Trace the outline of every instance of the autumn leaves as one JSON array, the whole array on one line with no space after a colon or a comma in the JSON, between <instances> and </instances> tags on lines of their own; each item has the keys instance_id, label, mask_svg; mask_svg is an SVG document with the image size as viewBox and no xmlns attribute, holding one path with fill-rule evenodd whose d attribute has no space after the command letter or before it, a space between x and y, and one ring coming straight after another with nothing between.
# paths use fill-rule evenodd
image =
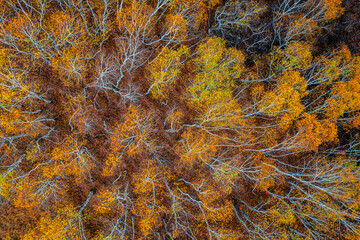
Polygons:
<instances>
[{"instance_id":1,"label":"autumn leaves","mask_svg":"<svg viewBox=\"0 0 360 240\"><path fill-rule=\"evenodd\" d=\"M353 239L359 236L359 172L354 163L359 154L360 59L343 44L324 50L316 48L316 41L328 24L344 12L339 1L322 0L310 1L241 1L195 0L117 1L113 0L63 1L11 1L6 2L0 24L0 205L0 219L7 219L0 226L0 235L6 239L260 239Z\"/></svg>"}]
</instances>

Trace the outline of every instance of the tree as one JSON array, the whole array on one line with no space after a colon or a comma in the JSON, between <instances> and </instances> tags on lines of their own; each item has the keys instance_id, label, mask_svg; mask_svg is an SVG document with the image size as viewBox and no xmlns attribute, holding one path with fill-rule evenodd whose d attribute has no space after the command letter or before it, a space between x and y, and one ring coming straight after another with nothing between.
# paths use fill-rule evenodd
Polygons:
<instances>
[{"instance_id":1,"label":"tree","mask_svg":"<svg viewBox=\"0 0 360 240\"><path fill-rule=\"evenodd\" d=\"M239 130L246 125L246 120L243 115L244 115L239 104L234 100L230 99L229 101L224 100L209 106L205 109L203 114L202 114L197 118L195 119L197 124L204 128L208 130L212 130L214 131L227 129L228 130L235 130L233 131Z\"/></svg>"},{"instance_id":2,"label":"tree","mask_svg":"<svg viewBox=\"0 0 360 240\"><path fill-rule=\"evenodd\" d=\"M176 0L172 1L171 0L169 5L173 12L180 15L185 19L187 23L188 33L188 40L194 39L202 35L203 30L202 28L206 25L209 17L208 10L220 4L222 2L218 0L203 0L199 1L195 0Z\"/></svg>"},{"instance_id":3,"label":"tree","mask_svg":"<svg viewBox=\"0 0 360 240\"><path fill-rule=\"evenodd\" d=\"M177 132L182 129L182 124L184 116L184 112L179 109L178 109L175 107L174 106L169 112L164 122L164 126L165 126L169 125L169 129L166 129L166 131L173 133L173 132Z\"/></svg>"},{"instance_id":4,"label":"tree","mask_svg":"<svg viewBox=\"0 0 360 240\"><path fill-rule=\"evenodd\" d=\"M67 3L70 9L76 9L80 16L82 21L82 23L85 27L87 33L95 44L101 47L105 41L109 39L111 32L114 28L114 19L115 11L114 11L117 7L118 1L108 0L96 1L92 0L90 1L86 1L86 4L81 2L75 3L77 2L69 1Z\"/></svg>"},{"instance_id":5,"label":"tree","mask_svg":"<svg viewBox=\"0 0 360 240\"><path fill-rule=\"evenodd\" d=\"M70 238L75 239L83 239L83 235L81 225L79 227L78 222L81 217L72 206L67 206L57 210L57 214L53 217L47 214L43 214L38 221L35 228L31 231L23 236L22 235L22 239L31 240L48 238L49 239L66 239Z\"/></svg>"},{"instance_id":6,"label":"tree","mask_svg":"<svg viewBox=\"0 0 360 240\"><path fill-rule=\"evenodd\" d=\"M144 2L136 1L132 1L128 3L125 3L123 8L118 11L117 19L119 26L120 31L127 35L131 36L135 36L141 39L144 43L152 40L154 36L155 32L153 29L156 18L156 14L158 9L155 9L145 1ZM159 1L158 4L163 5L168 1Z\"/></svg>"},{"instance_id":7,"label":"tree","mask_svg":"<svg viewBox=\"0 0 360 240\"><path fill-rule=\"evenodd\" d=\"M268 63L270 71L268 75L271 77L278 74L286 71L293 70L297 71L301 73L306 73L306 70L311 67L312 62L313 58L312 53L312 46L306 43L298 41L290 42L286 47L282 49L278 47L274 47L271 53L267 57L265 61Z\"/></svg>"},{"instance_id":8,"label":"tree","mask_svg":"<svg viewBox=\"0 0 360 240\"><path fill-rule=\"evenodd\" d=\"M95 110L92 101L88 100L82 93L75 96L70 96L72 95L66 96L68 100L63 102L63 110L65 114L69 116L68 123L72 132L76 134L85 134L87 133L94 134L95 128L93 127L98 124Z\"/></svg>"},{"instance_id":9,"label":"tree","mask_svg":"<svg viewBox=\"0 0 360 240\"><path fill-rule=\"evenodd\" d=\"M274 80L274 89L271 91L265 91L264 85L259 84L253 88L253 93L256 106L260 114L271 117L277 117L279 118L278 122L280 126L278 130L286 130L291 125L292 121L299 117L304 110L304 107L301 101L303 97L307 96L307 85L305 79L301 76L299 72L294 71L291 69L285 72L284 72L275 79Z\"/></svg>"},{"instance_id":10,"label":"tree","mask_svg":"<svg viewBox=\"0 0 360 240\"><path fill-rule=\"evenodd\" d=\"M43 169L43 173L44 177L48 179L52 179L58 176L64 178L72 177L72 178L78 185L87 181L91 181L91 171L94 167L95 162L93 157L85 145L85 142L77 139L74 135L70 135L65 137L64 141L60 146L56 146L51 152L51 160L49 164Z\"/></svg>"},{"instance_id":11,"label":"tree","mask_svg":"<svg viewBox=\"0 0 360 240\"><path fill-rule=\"evenodd\" d=\"M358 169L360 112L360 60L354 47L349 50L341 35L346 35L356 18L356 7L349 9L349 3L336 0L230 1L212 0L0 0L0 120L0 239L238 239L359 239L360 177ZM355 27L351 34L355 36L358 31Z\"/></svg>"},{"instance_id":12,"label":"tree","mask_svg":"<svg viewBox=\"0 0 360 240\"><path fill-rule=\"evenodd\" d=\"M321 28L326 28L326 24L330 21L341 15L342 9L340 6L341 1L325 0L308 1L291 0L281 1L281 3L273 9L275 15L272 23L274 34L274 38L273 43L278 42L280 47L286 46L293 41L305 40L309 42L313 41L316 34L320 34Z\"/></svg>"},{"instance_id":13,"label":"tree","mask_svg":"<svg viewBox=\"0 0 360 240\"><path fill-rule=\"evenodd\" d=\"M360 103L360 74L352 78L346 82L338 82L334 85L331 93L332 97L328 99L328 105L325 113L328 118L335 120L339 118L346 113L350 113L354 111L358 111L360 108L359 101Z\"/></svg>"},{"instance_id":14,"label":"tree","mask_svg":"<svg viewBox=\"0 0 360 240\"><path fill-rule=\"evenodd\" d=\"M303 118L296 122L297 126L300 131L300 135L298 141L300 141L303 148L308 151L317 151L319 145L324 142L329 141L334 141L334 142L338 141L337 136L337 128L335 124L326 119L319 121L317 120L315 115L312 115L305 113L302 116Z\"/></svg>"},{"instance_id":15,"label":"tree","mask_svg":"<svg viewBox=\"0 0 360 240\"><path fill-rule=\"evenodd\" d=\"M134 219L131 210L134 203L131 198L129 192L129 184L125 183L113 182L113 184L107 187L102 188L99 192L95 197L93 208L95 212L94 217L100 217L106 227L102 229L99 240L105 237L111 239L122 238L135 231L134 226L130 223L134 221ZM118 179L126 180L124 176L120 175Z\"/></svg>"},{"instance_id":16,"label":"tree","mask_svg":"<svg viewBox=\"0 0 360 240\"><path fill-rule=\"evenodd\" d=\"M182 59L185 55L185 57L189 54L189 50L186 46L181 46L176 50L172 50L166 47L162 49L158 56L146 67L149 74L149 81L151 85L147 93L151 93L155 99L163 100L167 98L169 93L171 93L173 86L179 77L183 63Z\"/></svg>"},{"instance_id":17,"label":"tree","mask_svg":"<svg viewBox=\"0 0 360 240\"><path fill-rule=\"evenodd\" d=\"M241 44L245 45L246 49L251 52L257 49L261 49L265 44L271 40L268 36L264 35L267 29L267 25L260 22L260 17L265 10L266 9L257 3L252 1L226 1L224 5L216 9L214 26L209 29L209 31L217 33L223 38L227 40L228 43L235 47Z\"/></svg>"},{"instance_id":18,"label":"tree","mask_svg":"<svg viewBox=\"0 0 360 240\"><path fill-rule=\"evenodd\" d=\"M127 102L134 103L139 99L141 95L138 91L138 88L134 86L132 82L123 81L128 72L127 66L129 59L133 57L136 58L136 56L128 56L121 55L120 59L124 56L126 58L120 60L113 51L109 53L105 52L100 52L95 59L95 65L94 69L95 73L94 79L86 85L86 90L95 89L96 93L93 101L96 109L98 110L97 106L99 106L98 101L98 97L101 97L104 92L109 100L112 92L121 97L118 104ZM125 60L122 62L121 64L121 60Z\"/></svg>"},{"instance_id":19,"label":"tree","mask_svg":"<svg viewBox=\"0 0 360 240\"><path fill-rule=\"evenodd\" d=\"M307 160L305 165L297 170L283 171L278 167L273 167L278 173L284 175L291 187L290 191L284 192L280 188L273 191L267 191L272 198L269 202L273 202L274 206L271 211L271 215L281 221L282 229L290 229L290 232L286 231L286 235L291 236L301 236L309 238L321 238L330 236L335 237L342 236L351 239L350 235L358 233L351 220L355 217L352 210L357 208L357 203L351 200L350 194L356 198L353 194L357 195L356 190L358 188L356 182L357 174L353 172L352 163L345 159L339 158L331 162L324 159L316 159ZM282 210L279 206L285 207ZM278 216L279 211L282 213ZM328 228L324 227L327 224Z\"/></svg>"},{"instance_id":20,"label":"tree","mask_svg":"<svg viewBox=\"0 0 360 240\"><path fill-rule=\"evenodd\" d=\"M326 10L325 15L325 19L328 20L332 20L342 15L344 11L344 8L340 5L342 5L342 1L340 0L325 0L323 3Z\"/></svg>"},{"instance_id":21,"label":"tree","mask_svg":"<svg viewBox=\"0 0 360 240\"><path fill-rule=\"evenodd\" d=\"M354 68L355 62L348 48L343 45L338 49L334 50L315 59L308 69L304 75L305 80L306 79L308 86L311 86L311 90L309 92L305 106L308 111L314 113L325 114L326 110L333 100L331 96L332 89L333 89L332 85L342 81L346 82L353 76L354 72Z\"/></svg>"},{"instance_id":22,"label":"tree","mask_svg":"<svg viewBox=\"0 0 360 240\"><path fill-rule=\"evenodd\" d=\"M31 72L37 70L36 66L27 65L23 60L17 57L7 56L5 51L1 51L0 60L0 89L1 93L0 98L0 139L1 143L0 148L4 146L10 146L15 149L21 146L22 150L34 138L42 139L47 138L54 129L54 125L55 120L47 116L42 111L43 105L51 103L47 98L46 93L41 86L41 82L36 78L32 77ZM17 162L14 157L11 164Z\"/></svg>"},{"instance_id":23,"label":"tree","mask_svg":"<svg viewBox=\"0 0 360 240\"><path fill-rule=\"evenodd\" d=\"M221 143L218 137L211 135L204 131L193 128L189 128L182 134L182 138L179 144L175 150L180 157L180 160L183 165L187 167L191 167L195 163L204 162L208 162L216 153L216 146Z\"/></svg>"},{"instance_id":24,"label":"tree","mask_svg":"<svg viewBox=\"0 0 360 240\"><path fill-rule=\"evenodd\" d=\"M193 60L196 67L195 72L196 74L187 90L188 98L191 104L198 109L202 109L207 106L211 106L212 104L232 98L232 91L236 78L239 78L243 70L244 55L240 51L231 48L227 49L225 46L225 41L220 38L209 38L206 42L200 45L197 49L197 57Z\"/></svg>"},{"instance_id":25,"label":"tree","mask_svg":"<svg viewBox=\"0 0 360 240\"><path fill-rule=\"evenodd\" d=\"M138 220L138 224L139 234L145 237L156 236L158 232L163 224L161 220L162 216L167 212L167 205L163 195L164 195L165 186L162 183L163 174L166 173L166 169L156 163L155 159L144 159L143 164L140 169L140 172L134 175L133 190L138 200L134 205L133 213L135 214Z\"/></svg>"},{"instance_id":26,"label":"tree","mask_svg":"<svg viewBox=\"0 0 360 240\"><path fill-rule=\"evenodd\" d=\"M180 44L188 39L188 24L185 18L182 14L178 13L174 13L176 14L169 14L169 15L165 17L166 21L163 32L162 31L161 36L166 36L167 38L163 37L165 41L167 40L168 41Z\"/></svg>"},{"instance_id":27,"label":"tree","mask_svg":"<svg viewBox=\"0 0 360 240\"><path fill-rule=\"evenodd\" d=\"M155 141L154 136L155 131L154 130L154 117L151 113L133 105L130 105L127 113L123 117L123 121L119 122L111 132L110 138L110 142L112 150L118 156L122 156L126 154L131 157L143 153L150 153L156 149Z\"/></svg>"}]
</instances>

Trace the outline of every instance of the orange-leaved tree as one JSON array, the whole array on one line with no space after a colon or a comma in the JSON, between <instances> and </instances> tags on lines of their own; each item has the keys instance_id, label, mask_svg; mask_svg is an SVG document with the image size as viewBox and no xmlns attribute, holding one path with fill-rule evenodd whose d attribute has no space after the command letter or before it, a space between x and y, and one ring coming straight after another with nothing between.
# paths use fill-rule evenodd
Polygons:
<instances>
[{"instance_id":1,"label":"orange-leaved tree","mask_svg":"<svg viewBox=\"0 0 360 240\"><path fill-rule=\"evenodd\" d=\"M123 115L122 120L115 127L112 131L110 137L110 142L113 152L118 156L122 156L125 154L132 156L142 153L148 153L152 152L156 148L154 136L155 130L154 116L148 111L134 105L130 105L127 113Z\"/></svg>"}]
</instances>

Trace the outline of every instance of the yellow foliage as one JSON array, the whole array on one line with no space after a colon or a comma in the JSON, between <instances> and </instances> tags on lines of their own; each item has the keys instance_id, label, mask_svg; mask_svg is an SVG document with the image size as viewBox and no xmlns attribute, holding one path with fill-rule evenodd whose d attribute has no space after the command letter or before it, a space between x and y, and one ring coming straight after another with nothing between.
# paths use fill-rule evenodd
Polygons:
<instances>
[{"instance_id":1,"label":"yellow foliage","mask_svg":"<svg viewBox=\"0 0 360 240\"><path fill-rule=\"evenodd\" d=\"M43 170L43 176L47 179L51 179L56 176L63 176L70 175L74 176L77 183L81 183L83 180L87 179L92 168L95 166L92 158L90 154L84 146L85 143L77 139L72 135L66 136L64 141L61 145L54 148L51 152L51 156L53 160L50 164L44 166Z\"/></svg>"},{"instance_id":2,"label":"yellow foliage","mask_svg":"<svg viewBox=\"0 0 360 240\"><path fill-rule=\"evenodd\" d=\"M164 185L162 181L162 175L167 171L163 168L157 164L156 160L144 159L144 162L140 172L134 175L133 182L133 190L139 200L135 204L134 212L135 212L138 218L138 222L141 233L145 236L152 233L158 225L162 224L160 217L163 211L167 209L163 204L163 199Z\"/></svg>"},{"instance_id":3,"label":"yellow foliage","mask_svg":"<svg viewBox=\"0 0 360 240\"><path fill-rule=\"evenodd\" d=\"M235 100L231 99L225 99L221 102L220 98L217 102L212 105L204 107L204 113L196 120L203 126L214 130L227 129L235 129L239 127L244 126L246 122L243 116L243 113L239 104Z\"/></svg>"},{"instance_id":4,"label":"yellow foliage","mask_svg":"<svg viewBox=\"0 0 360 240\"><path fill-rule=\"evenodd\" d=\"M32 36L36 35L39 31L39 23L32 14L21 11L15 18L8 22L8 23L5 27L5 31L17 38L20 41L24 41L22 42L18 42L19 45L23 47L28 47L30 46L26 46L26 41L32 34Z\"/></svg>"},{"instance_id":5,"label":"yellow foliage","mask_svg":"<svg viewBox=\"0 0 360 240\"><path fill-rule=\"evenodd\" d=\"M198 72L192 81L192 83L187 90L190 102L197 108L202 109L206 106L210 106L221 101L232 99L232 92L234 85L234 80L240 77L244 67L243 64L244 60L244 56L239 50L232 48L226 48L225 41L220 38L209 38L206 42L200 45L197 49L197 56L194 60L197 72Z\"/></svg>"},{"instance_id":6,"label":"yellow foliage","mask_svg":"<svg viewBox=\"0 0 360 240\"><path fill-rule=\"evenodd\" d=\"M261 163L260 164L259 168L260 170L258 177L257 175L258 180L258 184L257 186L261 191L265 191L277 185L279 185L279 182L275 180L277 180L277 173L273 166L274 163L271 161L265 158L263 158Z\"/></svg>"},{"instance_id":7,"label":"yellow foliage","mask_svg":"<svg viewBox=\"0 0 360 240\"><path fill-rule=\"evenodd\" d=\"M121 162L122 161L113 154L109 154L105 162L105 168L103 169L102 176L111 176L113 175L116 168L120 166Z\"/></svg>"},{"instance_id":8,"label":"yellow foliage","mask_svg":"<svg viewBox=\"0 0 360 240\"><path fill-rule=\"evenodd\" d=\"M12 171L8 171L0 174L0 196L6 198L4 199L8 199L10 192L10 191L12 187L11 179L13 175L14 172Z\"/></svg>"},{"instance_id":9,"label":"yellow foliage","mask_svg":"<svg viewBox=\"0 0 360 240\"><path fill-rule=\"evenodd\" d=\"M346 77L350 77L352 73L354 63L349 49L346 45L342 45L341 48L333 51L327 55L323 55L315 59L318 69L315 73L317 79L323 79L325 85L326 84L331 83L339 79L340 76Z\"/></svg>"},{"instance_id":10,"label":"yellow foliage","mask_svg":"<svg viewBox=\"0 0 360 240\"><path fill-rule=\"evenodd\" d=\"M310 66L312 60L311 45L304 42L290 42L285 49L282 54L286 55L285 61L286 59L285 64L292 68L296 70L298 69L301 70L305 69Z\"/></svg>"},{"instance_id":11,"label":"yellow foliage","mask_svg":"<svg viewBox=\"0 0 360 240\"><path fill-rule=\"evenodd\" d=\"M286 129L286 126L290 125L291 120L296 119L304 111L304 107L301 102L301 98L307 95L306 89L307 85L305 79L301 76L299 72L294 71L290 69L279 76L276 80L277 81L276 88L272 91L267 92L263 93L262 98L258 105L259 110L267 115L272 116L281 116L281 120L282 128ZM258 89L253 89L253 91L263 91L263 87ZM258 97L261 92L258 93Z\"/></svg>"},{"instance_id":12,"label":"yellow foliage","mask_svg":"<svg viewBox=\"0 0 360 240\"><path fill-rule=\"evenodd\" d=\"M184 113L180 110L174 110L167 116L166 121L166 122L170 124L170 127L171 131L176 131L181 129L182 127L182 122L184 117Z\"/></svg>"},{"instance_id":13,"label":"yellow foliage","mask_svg":"<svg viewBox=\"0 0 360 240\"><path fill-rule=\"evenodd\" d=\"M275 219L272 220L273 223L277 224L281 224L291 227L295 224L296 220L295 214L293 209L288 205L287 205L282 202L279 204L275 205L271 208L269 212L271 217Z\"/></svg>"},{"instance_id":14,"label":"yellow foliage","mask_svg":"<svg viewBox=\"0 0 360 240\"><path fill-rule=\"evenodd\" d=\"M35 195L34 194L34 182L30 181L33 179L25 178L27 179L21 179L23 180L17 182L15 187L14 189L15 193L12 199L13 203L16 208L21 208L30 210L35 208L38 207L37 204L38 203Z\"/></svg>"},{"instance_id":15,"label":"yellow foliage","mask_svg":"<svg viewBox=\"0 0 360 240\"><path fill-rule=\"evenodd\" d=\"M119 190L115 187L110 187L108 188L104 188L100 190L99 191L96 195L96 198L94 206L94 211L99 214L122 214L124 209L127 206L124 206L122 200L122 196L118 196L118 194Z\"/></svg>"},{"instance_id":16,"label":"yellow foliage","mask_svg":"<svg viewBox=\"0 0 360 240\"><path fill-rule=\"evenodd\" d=\"M74 27L76 22L73 17L69 14L63 11L54 11L50 16L45 23L46 31L54 36L58 39L66 39L73 36L70 34L76 30Z\"/></svg>"},{"instance_id":17,"label":"yellow foliage","mask_svg":"<svg viewBox=\"0 0 360 240\"><path fill-rule=\"evenodd\" d=\"M34 81L27 81L27 77L25 73L9 71L7 69L17 67L16 64L12 65L13 60L9 59L7 61L3 60L6 67L0 70L0 124L2 133L7 136L22 134L27 134L32 137L37 136L42 133L42 128L41 123L37 120L41 114L37 110L38 105L35 101L31 102L33 93L37 93L38 89L38 84ZM1 52L1 54L5 54L5 52Z\"/></svg>"},{"instance_id":18,"label":"yellow foliage","mask_svg":"<svg viewBox=\"0 0 360 240\"><path fill-rule=\"evenodd\" d=\"M169 38L174 40L176 42L181 43L181 42L186 40L188 28L187 21L183 15L181 14L174 14L164 18L166 19L165 28L166 30L171 32Z\"/></svg>"},{"instance_id":19,"label":"yellow foliage","mask_svg":"<svg viewBox=\"0 0 360 240\"><path fill-rule=\"evenodd\" d=\"M207 5L213 6L219 3L219 0L171 0L170 3L170 7L175 13L179 13L183 14L188 23L188 28L192 31L198 31L207 20L208 18L208 10Z\"/></svg>"},{"instance_id":20,"label":"yellow foliage","mask_svg":"<svg viewBox=\"0 0 360 240\"><path fill-rule=\"evenodd\" d=\"M159 217L161 213L160 210L146 204L142 202L139 202L135 204L135 210L138 215L138 222L140 231L143 237L144 236L145 236L152 233L152 231L155 231L156 227L162 223L159 221Z\"/></svg>"},{"instance_id":21,"label":"yellow foliage","mask_svg":"<svg viewBox=\"0 0 360 240\"><path fill-rule=\"evenodd\" d=\"M63 50L60 56L50 59L51 64L59 75L61 80L65 86L69 86L73 87L80 84L84 81L85 73L88 65L87 61L91 58L90 47L86 42L86 40L80 38L79 41L68 47Z\"/></svg>"},{"instance_id":22,"label":"yellow foliage","mask_svg":"<svg viewBox=\"0 0 360 240\"><path fill-rule=\"evenodd\" d=\"M155 98L161 100L168 98L170 93L173 88L173 85L177 80L181 71L182 66L181 57L189 54L189 50L186 46L181 46L176 50L172 50L167 47L163 48L160 53L152 63L148 65L146 69L149 74L149 80L151 84L149 91L153 96Z\"/></svg>"}]
</instances>

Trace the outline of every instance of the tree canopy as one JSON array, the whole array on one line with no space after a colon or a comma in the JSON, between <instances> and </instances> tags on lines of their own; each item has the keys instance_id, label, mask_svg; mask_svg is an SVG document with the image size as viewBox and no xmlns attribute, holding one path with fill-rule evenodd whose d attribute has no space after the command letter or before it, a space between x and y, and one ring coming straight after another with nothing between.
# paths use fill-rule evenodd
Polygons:
<instances>
[{"instance_id":1,"label":"tree canopy","mask_svg":"<svg viewBox=\"0 0 360 240\"><path fill-rule=\"evenodd\" d=\"M282 239L360 239L360 97L359 12L353 1L337 0L96 0L0 0L0 171L0 239L77 239L81 240L140 239Z\"/></svg>"}]
</instances>

